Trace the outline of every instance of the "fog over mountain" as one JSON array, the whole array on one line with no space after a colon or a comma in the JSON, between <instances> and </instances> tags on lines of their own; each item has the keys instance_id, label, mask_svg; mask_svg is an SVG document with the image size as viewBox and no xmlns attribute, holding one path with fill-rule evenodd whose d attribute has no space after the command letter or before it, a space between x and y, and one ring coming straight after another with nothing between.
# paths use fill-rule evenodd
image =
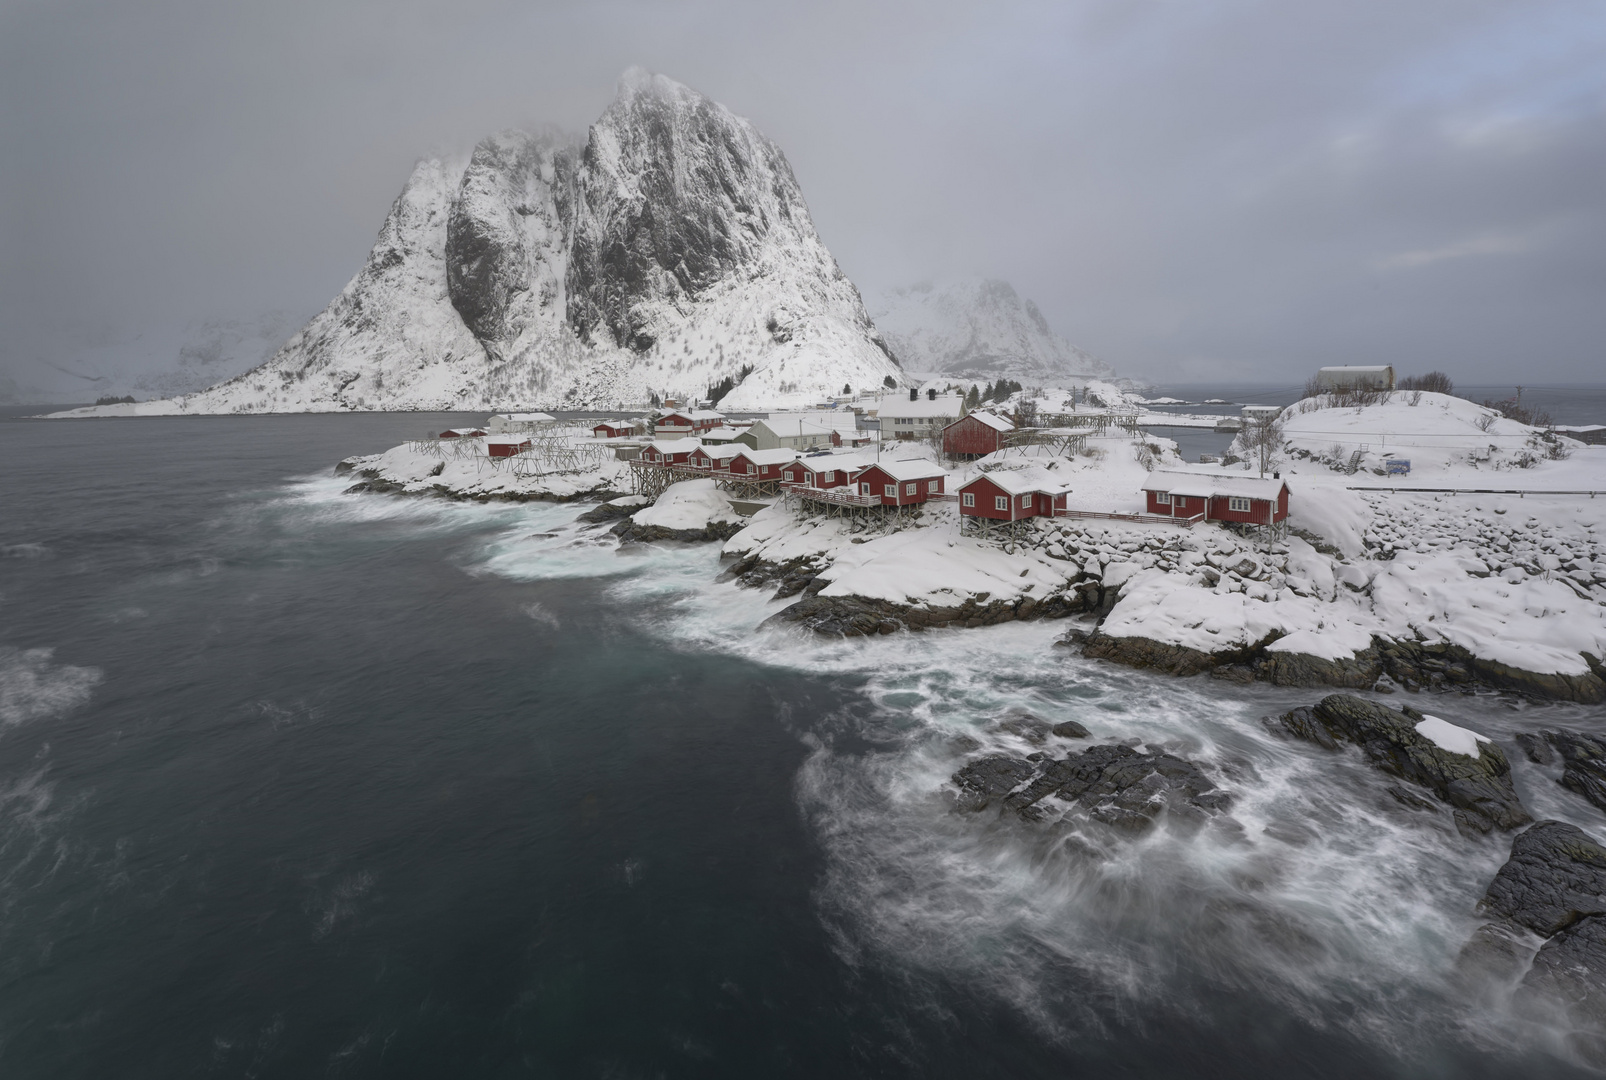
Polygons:
<instances>
[{"instance_id":1,"label":"fog over mountain","mask_svg":"<svg viewBox=\"0 0 1606 1080\"><path fill-rule=\"evenodd\" d=\"M1113 374L1110 365L1056 334L1033 300L1022 298L1008 281L972 278L935 284L928 282L890 291L872 300L870 307L873 318L899 361L909 370L992 380L1002 377L1052 382L1081 376L1108 377Z\"/></svg>"}]
</instances>

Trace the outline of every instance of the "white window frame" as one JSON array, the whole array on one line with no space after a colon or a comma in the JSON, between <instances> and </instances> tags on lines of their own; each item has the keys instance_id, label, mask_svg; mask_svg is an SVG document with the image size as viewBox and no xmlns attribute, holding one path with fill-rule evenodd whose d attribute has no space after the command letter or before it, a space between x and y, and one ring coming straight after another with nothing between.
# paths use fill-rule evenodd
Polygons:
<instances>
[{"instance_id":1,"label":"white window frame","mask_svg":"<svg viewBox=\"0 0 1606 1080\"><path fill-rule=\"evenodd\" d=\"M913 496L917 494L918 482L907 482L906 487L905 494L909 496Z\"/></svg>"},{"instance_id":2,"label":"white window frame","mask_svg":"<svg viewBox=\"0 0 1606 1080\"><path fill-rule=\"evenodd\" d=\"M896 484L885 484L883 487L883 496L887 498L896 498Z\"/></svg>"},{"instance_id":3,"label":"white window frame","mask_svg":"<svg viewBox=\"0 0 1606 1080\"><path fill-rule=\"evenodd\" d=\"M1010 508L1010 501L1007 496L995 496L995 510L1000 511L1008 511Z\"/></svg>"},{"instance_id":4,"label":"white window frame","mask_svg":"<svg viewBox=\"0 0 1606 1080\"><path fill-rule=\"evenodd\" d=\"M1020 505L1022 509L1030 509L1033 505L1033 495L1029 493L1028 494L1024 494L1020 497L1021 501Z\"/></svg>"},{"instance_id":5,"label":"white window frame","mask_svg":"<svg viewBox=\"0 0 1606 1080\"><path fill-rule=\"evenodd\" d=\"M757 474L757 466L749 462L746 466L746 474L750 476Z\"/></svg>"},{"instance_id":6,"label":"white window frame","mask_svg":"<svg viewBox=\"0 0 1606 1080\"><path fill-rule=\"evenodd\" d=\"M933 480L929 482L928 489L928 494L941 494L941 480Z\"/></svg>"},{"instance_id":7,"label":"white window frame","mask_svg":"<svg viewBox=\"0 0 1606 1080\"><path fill-rule=\"evenodd\" d=\"M796 482L796 474L795 470L786 470L784 473L784 479L788 482Z\"/></svg>"},{"instance_id":8,"label":"white window frame","mask_svg":"<svg viewBox=\"0 0 1606 1080\"><path fill-rule=\"evenodd\" d=\"M860 494L863 496L870 496L872 492L870 483L861 482L860 487Z\"/></svg>"},{"instance_id":9,"label":"white window frame","mask_svg":"<svg viewBox=\"0 0 1606 1080\"><path fill-rule=\"evenodd\" d=\"M1229 496L1228 501L1228 506L1229 512L1247 513L1251 511L1252 507L1252 500L1246 497L1234 496Z\"/></svg>"},{"instance_id":10,"label":"white window frame","mask_svg":"<svg viewBox=\"0 0 1606 1080\"><path fill-rule=\"evenodd\" d=\"M967 492L962 494L962 505L965 507L970 507L974 508L975 504L975 497L973 493Z\"/></svg>"},{"instance_id":11,"label":"white window frame","mask_svg":"<svg viewBox=\"0 0 1606 1080\"><path fill-rule=\"evenodd\" d=\"M1171 505L1171 493L1162 491L1160 492L1155 492L1155 500L1158 505Z\"/></svg>"}]
</instances>

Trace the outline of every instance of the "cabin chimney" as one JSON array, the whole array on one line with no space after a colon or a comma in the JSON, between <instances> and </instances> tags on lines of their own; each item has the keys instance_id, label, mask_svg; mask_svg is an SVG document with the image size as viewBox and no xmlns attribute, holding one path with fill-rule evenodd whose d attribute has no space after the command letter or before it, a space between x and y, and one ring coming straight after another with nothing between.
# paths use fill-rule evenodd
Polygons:
<instances>
[{"instance_id":1,"label":"cabin chimney","mask_svg":"<svg viewBox=\"0 0 1606 1080\"><path fill-rule=\"evenodd\" d=\"M909 401L917 401L919 393L918 388L911 388L909 392Z\"/></svg>"},{"instance_id":2,"label":"cabin chimney","mask_svg":"<svg viewBox=\"0 0 1606 1080\"><path fill-rule=\"evenodd\" d=\"M927 390L928 400L935 401L938 397L935 387Z\"/></svg>"}]
</instances>

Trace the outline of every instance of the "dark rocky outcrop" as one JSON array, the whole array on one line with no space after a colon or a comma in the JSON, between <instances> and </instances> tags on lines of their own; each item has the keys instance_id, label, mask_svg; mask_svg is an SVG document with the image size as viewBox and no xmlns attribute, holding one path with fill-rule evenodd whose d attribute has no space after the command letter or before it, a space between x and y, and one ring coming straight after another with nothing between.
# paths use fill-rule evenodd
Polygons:
<instances>
[{"instance_id":1,"label":"dark rocky outcrop","mask_svg":"<svg viewBox=\"0 0 1606 1080\"><path fill-rule=\"evenodd\" d=\"M1560 784L1582 796L1599 808L1606 809L1606 739L1564 729L1518 734L1517 741L1531 761L1543 765L1551 765L1559 759L1563 766Z\"/></svg>"},{"instance_id":2,"label":"dark rocky outcrop","mask_svg":"<svg viewBox=\"0 0 1606 1080\"><path fill-rule=\"evenodd\" d=\"M1062 618L1081 610L1081 599L1074 589L1040 598L1027 597L1014 600L990 600L987 593L977 594L954 606L903 604L859 597L825 597L813 594L768 618L766 624L798 624L825 635L851 637L874 633L890 633L902 628L916 631L952 627L978 627L1025 619ZM813 577L803 591L817 591L829 582Z\"/></svg>"},{"instance_id":3,"label":"dark rocky outcrop","mask_svg":"<svg viewBox=\"0 0 1606 1080\"><path fill-rule=\"evenodd\" d=\"M1452 806L1455 823L1463 833L1486 833L1494 829L1512 829L1532 820L1512 787L1509 762L1501 749L1491 742L1479 743L1480 755L1472 757L1443 749L1414 730L1424 715L1408 706L1403 712L1350 695L1334 694L1313 706L1297 708L1279 718L1267 718L1267 727L1275 733L1314 742L1328 749L1336 749L1341 741L1358 745L1373 766L1432 791L1440 800Z\"/></svg>"},{"instance_id":4,"label":"dark rocky outcrop","mask_svg":"<svg viewBox=\"0 0 1606 1080\"><path fill-rule=\"evenodd\" d=\"M1033 754L1034 761L994 754L969 763L952 776L959 793L958 807L973 812L994 807L1033 822L1048 817L1043 802L1051 797L1079 807L1092 819L1125 831L1143 832L1165 815L1197 823L1228 810L1232 800L1194 763L1166 752L1141 752L1128 745L1097 745L1059 760Z\"/></svg>"},{"instance_id":5,"label":"dark rocky outcrop","mask_svg":"<svg viewBox=\"0 0 1606 1080\"><path fill-rule=\"evenodd\" d=\"M593 524L603 523L629 517L647 503L637 503L633 505L623 505L618 501L611 501L602 503L578 516L577 521Z\"/></svg>"},{"instance_id":6,"label":"dark rocky outcrop","mask_svg":"<svg viewBox=\"0 0 1606 1080\"><path fill-rule=\"evenodd\" d=\"M1479 913L1494 918L1474 931L1458 960L1458 971L1474 987L1480 983L1510 986L1521 976L1514 1000L1521 1010L1553 1026L1559 1021L1576 1029L1569 1038L1574 1048L1597 1065L1606 1062L1606 848L1572 824L1547 820L1538 823L1514 837L1509 860L1501 867L1478 906Z\"/></svg>"},{"instance_id":7,"label":"dark rocky outcrop","mask_svg":"<svg viewBox=\"0 0 1606 1080\"><path fill-rule=\"evenodd\" d=\"M661 541L702 542L723 541L728 539L745 526L746 521L715 521L700 529L670 529L659 526L637 524L633 519L618 522L610 531L620 539L620 544L657 542Z\"/></svg>"},{"instance_id":8,"label":"dark rocky outcrop","mask_svg":"<svg viewBox=\"0 0 1606 1080\"><path fill-rule=\"evenodd\" d=\"M1547 819L1532 826L1514 837L1510 857L1497 873L1479 906L1480 913L1493 915L1548 939L1586 916L1606 914L1606 849L1574 825Z\"/></svg>"},{"instance_id":9,"label":"dark rocky outcrop","mask_svg":"<svg viewBox=\"0 0 1606 1080\"><path fill-rule=\"evenodd\" d=\"M1274 634L1248 646L1211 653L1140 637L1113 637L1096 630L1080 642L1085 656L1184 677L1206 673L1232 682L1260 681L1287 687L1365 689L1393 683L1410 691L1495 689L1543 699L1598 703L1606 700L1606 681L1597 674L1567 675L1530 672L1476 657L1463 648L1441 642L1397 641L1374 637L1372 645L1350 657L1335 660L1303 654L1269 651L1267 647L1282 635Z\"/></svg>"}]
</instances>

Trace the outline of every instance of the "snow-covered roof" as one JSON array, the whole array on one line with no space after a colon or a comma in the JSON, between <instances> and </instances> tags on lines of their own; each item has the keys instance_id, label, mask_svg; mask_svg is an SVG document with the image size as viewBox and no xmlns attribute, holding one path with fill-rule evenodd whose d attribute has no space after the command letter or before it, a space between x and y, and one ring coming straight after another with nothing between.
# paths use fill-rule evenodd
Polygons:
<instances>
[{"instance_id":1,"label":"snow-covered roof","mask_svg":"<svg viewBox=\"0 0 1606 1080\"><path fill-rule=\"evenodd\" d=\"M754 427L761 423L774 435L781 438L795 438L809 436L828 436L834 432L849 434L856 430L853 414L849 414L833 417L829 414L811 414L797 415L777 414L755 423ZM826 417L835 422L825 422Z\"/></svg>"},{"instance_id":2,"label":"snow-covered roof","mask_svg":"<svg viewBox=\"0 0 1606 1080\"><path fill-rule=\"evenodd\" d=\"M680 438L668 440L653 440L647 445L665 454L674 454L689 453L703 447L699 438Z\"/></svg>"},{"instance_id":3,"label":"snow-covered roof","mask_svg":"<svg viewBox=\"0 0 1606 1080\"><path fill-rule=\"evenodd\" d=\"M925 419L951 416L957 418L962 409L963 399L956 395L940 395L934 400L922 396L912 401L906 398L884 397L880 402L878 414L882 420L915 419Z\"/></svg>"},{"instance_id":4,"label":"snow-covered roof","mask_svg":"<svg viewBox=\"0 0 1606 1080\"><path fill-rule=\"evenodd\" d=\"M905 459L884 458L867 464L864 468L876 467L897 481L911 481L948 476L948 470L932 461L924 459Z\"/></svg>"},{"instance_id":5,"label":"snow-covered roof","mask_svg":"<svg viewBox=\"0 0 1606 1080\"><path fill-rule=\"evenodd\" d=\"M1157 470L1149 474L1142 486L1142 490L1164 492L1191 497L1206 498L1228 496L1237 496L1269 501L1277 499L1286 482L1279 479L1217 473L1168 470Z\"/></svg>"},{"instance_id":6,"label":"snow-covered roof","mask_svg":"<svg viewBox=\"0 0 1606 1080\"><path fill-rule=\"evenodd\" d=\"M1064 494L1072 490L1069 483L1040 466L1030 466L1016 469L995 469L982 473L961 485L961 489L985 479L1004 491L1013 494L1040 493L1052 495Z\"/></svg>"},{"instance_id":7,"label":"snow-covered roof","mask_svg":"<svg viewBox=\"0 0 1606 1080\"><path fill-rule=\"evenodd\" d=\"M714 445L704 444L699 448L702 453L712 459L721 461L733 458L746 448L740 444L722 444Z\"/></svg>"},{"instance_id":8,"label":"snow-covered roof","mask_svg":"<svg viewBox=\"0 0 1606 1080\"><path fill-rule=\"evenodd\" d=\"M998 431L1009 431L1014 430L1015 425L1007 419L989 412L977 410L968 414L968 418L972 418Z\"/></svg>"},{"instance_id":9,"label":"snow-covered roof","mask_svg":"<svg viewBox=\"0 0 1606 1080\"><path fill-rule=\"evenodd\" d=\"M460 437L479 437L485 434L484 430L479 428L453 428L446 431L442 435L452 435Z\"/></svg>"},{"instance_id":10,"label":"snow-covered roof","mask_svg":"<svg viewBox=\"0 0 1606 1080\"><path fill-rule=\"evenodd\" d=\"M495 434L486 436L484 441L488 444L510 444L523 445L530 444L529 434L517 433L510 434Z\"/></svg>"},{"instance_id":11,"label":"snow-covered roof","mask_svg":"<svg viewBox=\"0 0 1606 1080\"><path fill-rule=\"evenodd\" d=\"M796 450L788 448L778 448L763 450L755 450L738 447L738 452L747 460L760 466L789 464L797 459L799 455Z\"/></svg>"},{"instance_id":12,"label":"snow-covered roof","mask_svg":"<svg viewBox=\"0 0 1606 1080\"><path fill-rule=\"evenodd\" d=\"M851 473L877 462L874 456L857 453L841 453L801 459L801 464L811 472L841 470Z\"/></svg>"}]
</instances>

